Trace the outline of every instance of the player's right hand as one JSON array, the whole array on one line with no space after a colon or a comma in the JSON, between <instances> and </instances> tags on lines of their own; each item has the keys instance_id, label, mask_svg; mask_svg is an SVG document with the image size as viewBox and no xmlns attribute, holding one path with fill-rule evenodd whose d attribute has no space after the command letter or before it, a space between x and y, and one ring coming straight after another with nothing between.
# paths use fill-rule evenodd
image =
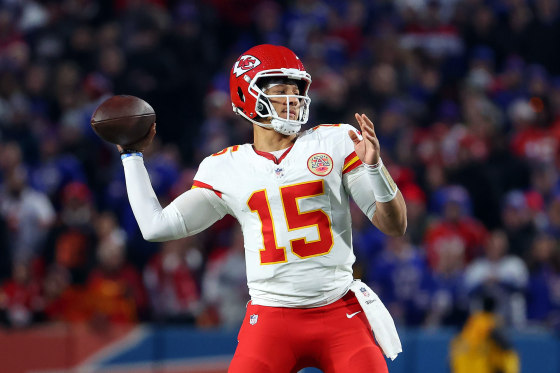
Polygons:
<instances>
[{"instance_id":1,"label":"player's right hand","mask_svg":"<svg viewBox=\"0 0 560 373\"><path fill-rule=\"evenodd\" d=\"M150 129L147 134L143 138L136 142L132 144L126 145L126 150L130 151L131 150L137 151L138 152L142 152L150 145L154 138L156 133L156 124L155 122L151 125ZM116 145L119 152L121 152L125 149L120 145Z\"/></svg>"}]
</instances>

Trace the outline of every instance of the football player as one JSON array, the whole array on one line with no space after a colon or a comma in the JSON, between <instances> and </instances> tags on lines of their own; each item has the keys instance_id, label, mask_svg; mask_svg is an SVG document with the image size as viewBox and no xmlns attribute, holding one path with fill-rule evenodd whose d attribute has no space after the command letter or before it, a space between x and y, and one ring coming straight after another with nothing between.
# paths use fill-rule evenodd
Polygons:
<instances>
[{"instance_id":1,"label":"football player","mask_svg":"<svg viewBox=\"0 0 560 373\"><path fill-rule=\"evenodd\" d=\"M406 207L402 196L381 159L379 143L372 123L366 115L355 114L361 133L348 124L319 125L300 133L301 127L308 119L310 100L308 95L311 79L298 57L290 50L282 46L260 45L248 50L237 59L230 73L230 88L233 110L252 124L254 136L253 144L233 145L202 160L192 187L163 209L151 186L142 158L142 150L150 144L155 134L155 124L147 137L126 149L119 147L124 168L129 199L144 238L151 241L171 240L201 232L228 213L240 222L244 238L248 288L251 298L238 337L238 344L229 372L295 372L304 367L317 367L326 372L387 372L387 367L382 352L393 359L402 350L393 321L377 296L364 284L353 278L352 267L355 260L352 244L349 198L353 199L375 226L388 235L402 236L406 229Z\"/></svg>"}]
</instances>

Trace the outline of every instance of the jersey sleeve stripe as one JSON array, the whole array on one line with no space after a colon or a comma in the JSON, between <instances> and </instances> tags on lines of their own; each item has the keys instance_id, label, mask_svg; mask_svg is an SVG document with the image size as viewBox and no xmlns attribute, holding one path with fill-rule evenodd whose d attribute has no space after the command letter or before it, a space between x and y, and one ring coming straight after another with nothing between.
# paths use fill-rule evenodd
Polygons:
<instances>
[{"instance_id":1,"label":"jersey sleeve stripe","mask_svg":"<svg viewBox=\"0 0 560 373\"><path fill-rule=\"evenodd\" d=\"M193 184L191 189L198 188L203 188L208 189L214 192L217 196L221 198L222 197L222 193L221 192L214 189L211 185L195 180L194 179Z\"/></svg>"},{"instance_id":2,"label":"jersey sleeve stripe","mask_svg":"<svg viewBox=\"0 0 560 373\"><path fill-rule=\"evenodd\" d=\"M315 126L310 130L314 131L322 127L338 127L342 124L321 124L316 126Z\"/></svg>"},{"instance_id":3,"label":"jersey sleeve stripe","mask_svg":"<svg viewBox=\"0 0 560 373\"><path fill-rule=\"evenodd\" d=\"M343 173L346 173L354 169L363 163L361 161L354 151L348 157L346 157L345 162L343 168Z\"/></svg>"},{"instance_id":4,"label":"jersey sleeve stripe","mask_svg":"<svg viewBox=\"0 0 560 373\"><path fill-rule=\"evenodd\" d=\"M354 151L351 153L345 158L344 163L344 167L345 167L353 160L357 157L357 155L355 151Z\"/></svg>"}]
</instances>

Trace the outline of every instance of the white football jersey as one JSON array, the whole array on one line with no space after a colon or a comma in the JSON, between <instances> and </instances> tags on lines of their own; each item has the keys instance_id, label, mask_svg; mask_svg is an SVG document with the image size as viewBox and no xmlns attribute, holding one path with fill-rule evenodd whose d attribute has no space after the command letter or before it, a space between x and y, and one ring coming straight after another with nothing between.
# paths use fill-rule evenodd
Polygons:
<instances>
[{"instance_id":1,"label":"white football jersey","mask_svg":"<svg viewBox=\"0 0 560 373\"><path fill-rule=\"evenodd\" d=\"M343 175L362 164L354 151L354 145L347 132L355 128L347 124L317 126L301 134L293 146L278 159L268 153L257 152L250 144L232 146L208 157L202 162L194 179L194 187L204 187L212 190L221 198L227 209L240 223L244 237L248 286L252 301L257 304L290 307L312 307L324 305L335 301L348 290L353 279L352 268L355 258L352 248L351 221L349 207L349 194L343 184Z\"/></svg>"}]
</instances>

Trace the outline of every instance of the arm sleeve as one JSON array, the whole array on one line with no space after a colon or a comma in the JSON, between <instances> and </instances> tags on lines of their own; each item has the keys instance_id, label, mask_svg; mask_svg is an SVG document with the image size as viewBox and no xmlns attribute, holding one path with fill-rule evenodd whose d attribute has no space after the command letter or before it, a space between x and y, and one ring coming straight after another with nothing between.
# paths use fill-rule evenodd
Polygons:
<instances>
[{"instance_id":1,"label":"arm sleeve","mask_svg":"<svg viewBox=\"0 0 560 373\"><path fill-rule=\"evenodd\" d=\"M344 174L343 175L343 186L364 214L371 220L372 219L376 209L375 195L368 174L363 166L360 166Z\"/></svg>"},{"instance_id":2,"label":"arm sleeve","mask_svg":"<svg viewBox=\"0 0 560 373\"><path fill-rule=\"evenodd\" d=\"M178 197L166 207L162 208L153 189L142 158L138 156L131 156L123 160L126 184L129 201L143 237L149 241L158 242L181 238L195 234L205 229L227 214L227 208L222 199L209 190L202 188L198 188L187 191Z\"/></svg>"}]
</instances>

